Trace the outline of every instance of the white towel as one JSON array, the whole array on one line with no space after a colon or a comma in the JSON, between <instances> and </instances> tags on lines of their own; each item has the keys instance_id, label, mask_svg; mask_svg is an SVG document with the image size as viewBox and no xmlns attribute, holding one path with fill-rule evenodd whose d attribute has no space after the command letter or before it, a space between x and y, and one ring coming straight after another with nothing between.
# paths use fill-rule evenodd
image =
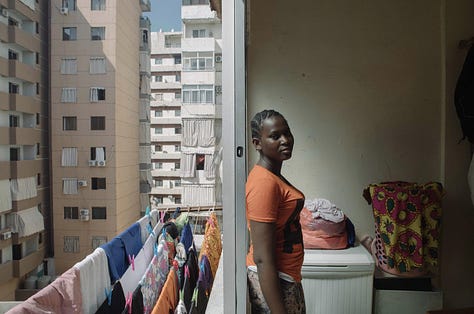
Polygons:
<instances>
[{"instance_id":1,"label":"white towel","mask_svg":"<svg viewBox=\"0 0 474 314\"><path fill-rule=\"evenodd\" d=\"M313 218L321 218L336 223L340 222L344 220L344 214L342 210L336 207L336 205L332 204L329 200L320 198L321 199L306 200L304 205L312 214Z\"/></svg>"},{"instance_id":2,"label":"white towel","mask_svg":"<svg viewBox=\"0 0 474 314\"><path fill-rule=\"evenodd\" d=\"M98 248L82 260L73 266L79 270L82 299L83 312L86 314L91 313L95 313L97 310L106 299L105 289L111 290L111 284L107 257L105 252L102 248Z\"/></svg>"}]
</instances>

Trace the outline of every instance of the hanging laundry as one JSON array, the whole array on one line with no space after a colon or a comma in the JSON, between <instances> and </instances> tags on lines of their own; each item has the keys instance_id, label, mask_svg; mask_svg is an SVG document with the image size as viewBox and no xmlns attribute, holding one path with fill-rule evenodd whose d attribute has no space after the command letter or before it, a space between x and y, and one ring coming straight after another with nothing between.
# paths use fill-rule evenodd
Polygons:
<instances>
[{"instance_id":1,"label":"hanging laundry","mask_svg":"<svg viewBox=\"0 0 474 314\"><path fill-rule=\"evenodd\" d=\"M112 291L108 293L110 293L110 297L105 300L96 312L96 314L110 314L121 313L125 307L126 302L121 284L118 281L113 287Z\"/></svg>"},{"instance_id":2,"label":"hanging laundry","mask_svg":"<svg viewBox=\"0 0 474 314\"><path fill-rule=\"evenodd\" d=\"M216 215L213 211L210 215L205 227L205 233L203 242L200 253L199 260L200 261L203 255L206 255L209 260L212 271L212 276L214 277L217 270L222 249L221 234Z\"/></svg>"},{"instance_id":3,"label":"hanging laundry","mask_svg":"<svg viewBox=\"0 0 474 314\"><path fill-rule=\"evenodd\" d=\"M164 285L158 300L151 313L156 314L173 313L178 304L179 298L178 280L175 269L171 267L166 281Z\"/></svg>"}]
</instances>

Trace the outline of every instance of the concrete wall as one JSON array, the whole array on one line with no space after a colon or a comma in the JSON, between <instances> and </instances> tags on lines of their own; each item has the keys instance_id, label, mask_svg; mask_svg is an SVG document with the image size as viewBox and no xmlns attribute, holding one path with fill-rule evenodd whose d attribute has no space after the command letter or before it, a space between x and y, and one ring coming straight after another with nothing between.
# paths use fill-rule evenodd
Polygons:
<instances>
[{"instance_id":1,"label":"concrete wall","mask_svg":"<svg viewBox=\"0 0 474 314\"><path fill-rule=\"evenodd\" d=\"M368 184L382 181L401 180L423 183L434 180L442 182L447 190L444 206L441 275L446 307L472 305L474 273L468 263L474 256L474 252L465 248L472 247L474 212L468 197L466 177L469 158L468 144L457 144L461 134L452 100L455 82L466 53L457 49L458 40L474 36L473 2L448 0L382 1L369 0L361 2L318 0L304 0L297 3L279 0L275 1L253 1L249 4L248 89L248 121L257 112L266 108L273 108L281 112L287 119L295 137L294 157L284 165L283 174L309 198L327 198L344 210L354 223L358 236L374 233L372 210L362 197L362 191ZM257 156L250 145L249 166L253 166Z\"/></svg>"}]
</instances>

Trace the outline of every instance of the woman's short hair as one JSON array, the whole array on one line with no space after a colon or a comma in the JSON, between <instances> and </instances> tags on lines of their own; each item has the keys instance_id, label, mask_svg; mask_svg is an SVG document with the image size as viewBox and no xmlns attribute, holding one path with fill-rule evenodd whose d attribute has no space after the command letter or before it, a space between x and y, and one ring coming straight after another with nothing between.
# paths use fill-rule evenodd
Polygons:
<instances>
[{"instance_id":1,"label":"woman's short hair","mask_svg":"<svg viewBox=\"0 0 474 314\"><path fill-rule=\"evenodd\" d=\"M251 132L252 138L255 138L260 139L261 137L261 132L264 120L277 116L280 117L287 123L287 122L283 115L277 111L276 111L272 109L268 109L257 113L253 118L250 123L251 127Z\"/></svg>"}]
</instances>

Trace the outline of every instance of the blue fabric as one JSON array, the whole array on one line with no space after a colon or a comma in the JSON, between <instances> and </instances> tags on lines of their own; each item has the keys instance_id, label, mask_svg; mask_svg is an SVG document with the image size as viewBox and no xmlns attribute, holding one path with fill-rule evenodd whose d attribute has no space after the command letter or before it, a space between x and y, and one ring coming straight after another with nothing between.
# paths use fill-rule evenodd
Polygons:
<instances>
[{"instance_id":1,"label":"blue fabric","mask_svg":"<svg viewBox=\"0 0 474 314\"><path fill-rule=\"evenodd\" d=\"M354 247L355 241L355 228L353 224L349 218L347 216L346 219L346 225L347 237L347 241L348 247Z\"/></svg>"},{"instance_id":2,"label":"blue fabric","mask_svg":"<svg viewBox=\"0 0 474 314\"><path fill-rule=\"evenodd\" d=\"M128 262L127 257L125 253L125 247L122 241L121 241L117 236L107 243L101 246L101 247L105 252L107 256L110 276L112 284L116 282L125 272L128 266Z\"/></svg>"},{"instance_id":3,"label":"blue fabric","mask_svg":"<svg viewBox=\"0 0 474 314\"><path fill-rule=\"evenodd\" d=\"M181 238L180 241L184 246L187 253L192 245L194 249L193 240L193 235L189 222L185 224L181 234Z\"/></svg>"},{"instance_id":4,"label":"blue fabric","mask_svg":"<svg viewBox=\"0 0 474 314\"><path fill-rule=\"evenodd\" d=\"M117 236L123 243L125 250L126 257L131 256L137 256L139 252L143 246L141 239L141 231L140 226L138 222L136 222L123 232Z\"/></svg>"}]
</instances>

